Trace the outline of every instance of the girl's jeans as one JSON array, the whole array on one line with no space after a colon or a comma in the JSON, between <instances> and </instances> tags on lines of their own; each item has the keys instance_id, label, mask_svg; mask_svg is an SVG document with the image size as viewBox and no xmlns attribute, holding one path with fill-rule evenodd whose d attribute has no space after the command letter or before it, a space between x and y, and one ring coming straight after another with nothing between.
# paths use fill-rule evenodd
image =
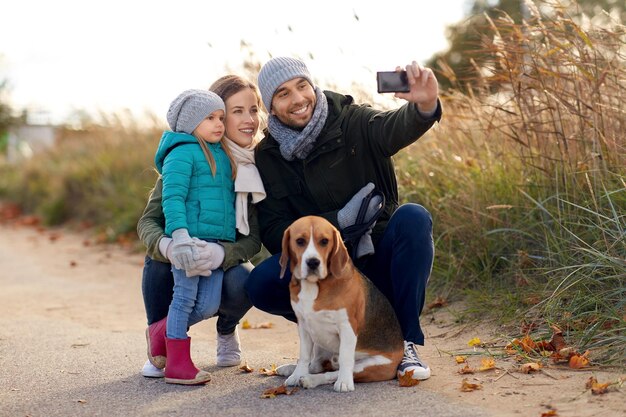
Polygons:
<instances>
[{"instance_id":1,"label":"girl's jeans","mask_svg":"<svg viewBox=\"0 0 626 417\"><path fill-rule=\"evenodd\" d=\"M434 253L432 234L432 219L430 213L422 206L415 204L406 204L399 207L391 217L383 235L375 246L375 254L359 259L356 263L359 268L391 302L400 323L405 340L424 345L424 336L420 326L419 319L424 303L426 286L431 272ZM296 318L290 303L289 286L291 275L288 270L283 278L279 278L280 268L279 262L280 254L276 254L259 264L252 272L246 283L246 290L254 306L268 313L279 315L295 322Z\"/></svg>"},{"instance_id":2,"label":"girl's jeans","mask_svg":"<svg viewBox=\"0 0 626 417\"><path fill-rule=\"evenodd\" d=\"M172 271L174 279L174 287L173 298L169 308L167 321L166 334L168 338L179 339L187 339L187 329L193 325L203 320L213 317L217 312L220 304L222 284L224 275L223 269L213 270L210 276L199 276L187 277L185 271L172 266Z\"/></svg>"},{"instance_id":3,"label":"girl's jeans","mask_svg":"<svg viewBox=\"0 0 626 417\"><path fill-rule=\"evenodd\" d=\"M221 299L217 313L218 318L216 327L219 334L225 335L234 332L235 328L241 319L252 306L244 289L244 284L253 268L252 263L246 262L231 268L224 272ZM173 293L174 281L170 264L157 261L146 256L144 265L142 281L142 290L148 325L156 322L167 316Z\"/></svg>"}]
</instances>

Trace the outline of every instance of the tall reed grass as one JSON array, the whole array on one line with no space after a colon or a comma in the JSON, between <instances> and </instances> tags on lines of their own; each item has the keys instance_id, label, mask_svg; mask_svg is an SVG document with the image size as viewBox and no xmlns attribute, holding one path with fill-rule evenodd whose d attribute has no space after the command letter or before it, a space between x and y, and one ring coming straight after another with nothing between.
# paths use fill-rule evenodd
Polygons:
<instances>
[{"instance_id":1,"label":"tall reed grass","mask_svg":"<svg viewBox=\"0 0 626 417\"><path fill-rule=\"evenodd\" d=\"M401 156L399 166L401 193L408 201L422 202L433 211L438 251L432 288L435 293L454 294L463 287L476 311L496 310L501 317L514 321L541 322L546 333L550 324L562 325L582 348L592 348L597 361L626 364L626 141L624 137L626 130L626 67L624 27L616 24L611 28L583 28L558 7L547 18L532 6L530 20L518 25L505 15L493 21L486 16L487 26L482 28L483 38L475 52L493 57L490 63L476 71L482 76L460 81L445 62L440 62L440 72L451 80L455 88L447 93L445 119L423 146L414 146Z\"/></svg>"}]
</instances>

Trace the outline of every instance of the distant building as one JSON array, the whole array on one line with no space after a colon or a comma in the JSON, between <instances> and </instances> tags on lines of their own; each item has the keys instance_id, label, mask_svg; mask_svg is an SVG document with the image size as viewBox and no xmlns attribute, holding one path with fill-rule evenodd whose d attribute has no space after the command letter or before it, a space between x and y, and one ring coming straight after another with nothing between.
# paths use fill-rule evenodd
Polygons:
<instances>
[{"instance_id":1,"label":"distant building","mask_svg":"<svg viewBox=\"0 0 626 417\"><path fill-rule=\"evenodd\" d=\"M54 146L56 141L56 127L52 125L42 124L27 124L10 128L8 134L7 148L6 150L8 162L16 162L23 159L32 157L36 153Z\"/></svg>"}]
</instances>

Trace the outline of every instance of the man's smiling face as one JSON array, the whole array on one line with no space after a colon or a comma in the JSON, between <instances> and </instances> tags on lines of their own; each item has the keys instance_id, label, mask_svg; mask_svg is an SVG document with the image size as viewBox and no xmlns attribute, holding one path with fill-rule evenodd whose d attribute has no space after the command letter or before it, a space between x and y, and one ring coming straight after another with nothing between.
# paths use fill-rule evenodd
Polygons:
<instances>
[{"instance_id":1,"label":"man's smiling face","mask_svg":"<svg viewBox=\"0 0 626 417\"><path fill-rule=\"evenodd\" d=\"M295 78L280 85L277 89L272 99L271 114L275 116L284 124L295 129L302 130L308 123L311 120L316 103L316 94L311 84L305 78Z\"/></svg>"}]
</instances>

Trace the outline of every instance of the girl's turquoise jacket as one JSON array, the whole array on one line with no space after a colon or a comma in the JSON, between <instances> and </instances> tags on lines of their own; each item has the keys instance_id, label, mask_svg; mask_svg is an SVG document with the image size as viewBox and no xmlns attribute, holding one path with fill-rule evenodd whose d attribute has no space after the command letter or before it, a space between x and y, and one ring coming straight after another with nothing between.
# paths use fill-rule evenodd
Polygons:
<instances>
[{"instance_id":1,"label":"girl's turquoise jacket","mask_svg":"<svg viewBox=\"0 0 626 417\"><path fill-rule=\"evenodd\" d=\"M206 143L216 162L216 174L213 176L208 162L199 144L194 136L184 133L165 131L162 136L155 157L156 168L163 177L163 193L162 204L166 222L165 232L169 237L173 231L180 228L187 229L191 237L231 241L235 241L235 195L230 162L220 143L212 144Z\"/></svg>"}]
</instances>

